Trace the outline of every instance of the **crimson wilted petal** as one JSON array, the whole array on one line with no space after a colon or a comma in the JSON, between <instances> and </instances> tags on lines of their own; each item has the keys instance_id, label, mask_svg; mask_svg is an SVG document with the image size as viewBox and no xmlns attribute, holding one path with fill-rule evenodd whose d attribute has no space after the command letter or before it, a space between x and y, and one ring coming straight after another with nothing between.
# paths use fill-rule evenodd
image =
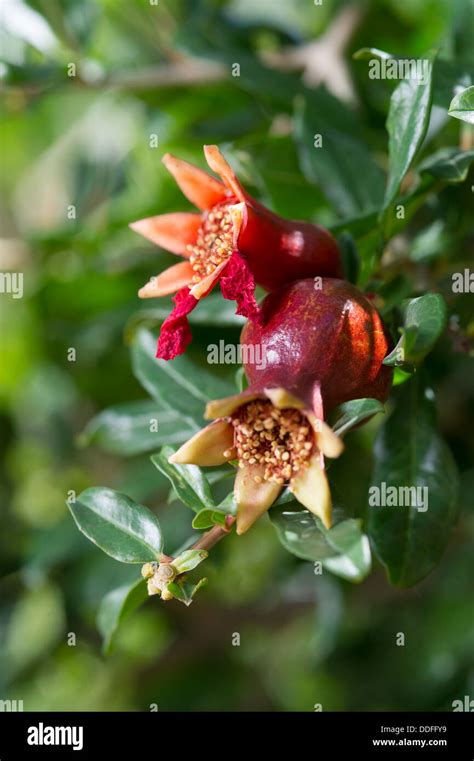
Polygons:
<instances>
[{"instance_id":1,"label":"crimson wilted petal","mask_svg":"<svg viewBox=\"0 0 474 761\"><path fill-rule=\"evenodd\" d=\"M224 298L236 301L237 306L236 313L257 322L260 318L260 311L254 295L255 287L255 282L252 274L245 260L238 252L234 252L231 257L220 279L221 290Z\"/></svg>"},{"instance_id":2,"label":"crimson wilted petal","mask_svg":"<svg viewBox=\"0 0 474 761\"><path fill-rule=\"evenodd\" d=\"M187 316L196 306L198 301L195 297L191 295L188 287L183 287L176 295L173 300L176 305L173 310L163 323L158 341L157 354L157 358L168 360L184 352L192 337L188 321Z\"/></svg>"}]
</instances>

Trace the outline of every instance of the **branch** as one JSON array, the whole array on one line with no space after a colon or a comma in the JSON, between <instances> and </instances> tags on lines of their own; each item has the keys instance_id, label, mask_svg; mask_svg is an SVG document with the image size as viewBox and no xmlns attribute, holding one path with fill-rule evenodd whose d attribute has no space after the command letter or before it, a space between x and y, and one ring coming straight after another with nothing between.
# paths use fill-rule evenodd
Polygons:
<instances>
[{"instance_id":1,"label":"branch","mask_svg":"<svg viewBox=\"0 0 474 761\"><path fill-rule=\"evenodd\" d=\"M235 521L235 517L227 515L226 518L226 526L221 526L217 525L203 535L192 547L192 549L198 549L209 550L223 538L229 534Z\"/></svg>"}]
</instances>

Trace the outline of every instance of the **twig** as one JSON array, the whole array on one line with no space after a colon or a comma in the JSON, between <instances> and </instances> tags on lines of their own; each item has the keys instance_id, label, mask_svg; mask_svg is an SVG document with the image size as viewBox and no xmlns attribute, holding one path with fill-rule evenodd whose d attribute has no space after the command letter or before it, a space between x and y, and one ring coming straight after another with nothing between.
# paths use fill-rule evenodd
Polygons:
<instances>
[{"instance_id":1,"label":"twig","mask_svg":"<svg viewBox=\"0 0 474 761\"><path fill-rule=\"evenodd\" d=\"M209 550L223 538L229 534L235 521L234 516L226 516L226 526L221 526L217 525L203 535L192 547L192 549L198 549Z\"/></svg>"},{"instance_id":2,"label":"twig","mask_svg":"<svg viewBox=\"0 0 474 761\"><path fill-rule=\"evenodd\" d=\"M225 526L216 525L202 536L197 542L192 545L191 549L202 550L209 550L222 539L230 533L233 525L235 522L235 517L227 514ZM159 561L161 564L170 563L176 558L162 553L160 556Z\"/></svg>"}]
</instances>

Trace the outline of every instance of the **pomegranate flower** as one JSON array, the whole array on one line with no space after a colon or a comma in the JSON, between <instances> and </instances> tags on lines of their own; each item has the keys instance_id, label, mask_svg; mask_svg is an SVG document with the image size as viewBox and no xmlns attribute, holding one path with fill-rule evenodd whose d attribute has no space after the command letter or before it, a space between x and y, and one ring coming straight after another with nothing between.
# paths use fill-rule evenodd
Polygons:
<instances>
[{"instance_id":1,"label":"pomegranate flower","mask_svg":"<svg viewBox=\"0 0 474 761\"><path fill-rule=\"evenodd\" d=\"M170 458L171 462L210 466L236 460L238 464L234 493L237 509L237 533L244 533L272 504L286 484L302 505L321 519L328 529L331 525L331 496L325 472L324 457L337 458L343 450L342 441L325 422L325 417L335 406L352 399L370 397L385 401L391 385L392 370L381 364L390 347L380 318L375 308L356 287L340 280L323 278L321 290L315 290L313 279L299 281L268 295L262 303L262 323L246 323L240 341L247 347L259 347L262 351L247 351L248 360L244 366L250 386L240 394L207 404L205 417L214 421L188 441ZM257 364L251 360L263 351L266 362Z\"/></svg>"},{"instance_id":2,"label":"pomegranate flower","mask_svg":"<svg viewBox=\"0 0 474 761\"><path fill-rule=\"evenodd\" d=\"M237 301L237 313L255 321L259 320L259 310L254 297L255 283L272 292L290 281L313 276L342 276L342 267L338 247L330 232L312 223L287 221L270 211L249 196L216 146L205 146L204 151L209 167L220 176L221 181L191 164L167 154L163 158L163 162L187 198L199 209L201 213L178 212L155 216L132 223L130 227L154 243L185 259L150 280L138 293L141 298L159 297L175 293L175 308L163 323L158 344L157 357L169 359L183 352L191 339L187 316L219 281L224 298Z\"/></svg>"}]
</instances>

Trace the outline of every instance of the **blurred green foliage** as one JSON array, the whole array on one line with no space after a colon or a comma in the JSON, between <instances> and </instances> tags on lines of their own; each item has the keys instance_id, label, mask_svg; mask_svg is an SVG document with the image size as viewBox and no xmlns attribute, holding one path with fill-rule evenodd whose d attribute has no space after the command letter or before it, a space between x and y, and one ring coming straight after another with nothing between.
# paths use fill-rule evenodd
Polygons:
<instances>
[{"instance_id":1,"label":"blurred green foliage","mask_svg":"<svg viewBox=\"0 0 474 761\"><path fill-rule=\"evenodd\" d=\"M355 6L361 14L341 55L354 90L350 113L324 89L312 90L297 71L279 71L267 62L283 49L321 38L346 6L343 2L216 0L159 2L115 0L31 0L28 4L12 3L0 34L2 53L2 236L1 269L25 273L25 298L0 295L0 420L2 464L0 474L0 698L24 699L25 710L147 710L155 702L160 710L313 710L318 703L326 710L443 709L474 690L473 557L474 426L472 294L452 294L451 273L472 266L472 173L464 183L444 182L452 170L431 157L440 149L473 149L468 125L446 115L456 86L472 87L473 67L468 3L463 0L369 0ZM408 591L389 588L380 565L360 587L313 570L312 564L297 559L282 549L266 516L243 538L231 536L214 549L205 564L209 585L190 608L152 599L121 623L109 657L103 655L95 618L103 595L136 579L136 568L120 565L101 553L76 530L65 503L69 494L99 483L121 491L157 511L168 552L186 542L190 533L189 510L168 496L170 484L139 450L126 460L95 445L89 421L104 408L145 398L131 371L128 342L135 325L162 320L164 305L143 308L135 294L146 280L173 260L128 230L130 220L185 207L182 196L159 161L166 150L203 165L202 142L220 143L251 192L284 216L316 220L353 237L360 259L359 283L378 294L381 309L395 329L394 304L433 289L443 294L449 306L449 327L425 362L436 393L439 424L461 472L460 520L439 566L424 582ZM407 217L403 226L385 217L382 240L375 206L388 165L386 119L394 82L368 79L366 60L352 61L354 51L371 46L402 56L419 56L438 48L430 123L420 151L420 185L406 177ZM351 446L330 471L359 518L364 514L378 420L351 434ZM300 135L305 108L323 123L344 108L331 141L350 153L348 182L332 165L310 166L290 135L291 118ZM212 320L196 313L191 357L198 358L214 333ZM232 318L219 320L221 338L237 341L239 328ZM234 62L240 62L241 77L228 76ZM373 188L360 202L355 187ZM405 632L405 647L395 646L397 632Z\"/></svg>"}]
</instances>

